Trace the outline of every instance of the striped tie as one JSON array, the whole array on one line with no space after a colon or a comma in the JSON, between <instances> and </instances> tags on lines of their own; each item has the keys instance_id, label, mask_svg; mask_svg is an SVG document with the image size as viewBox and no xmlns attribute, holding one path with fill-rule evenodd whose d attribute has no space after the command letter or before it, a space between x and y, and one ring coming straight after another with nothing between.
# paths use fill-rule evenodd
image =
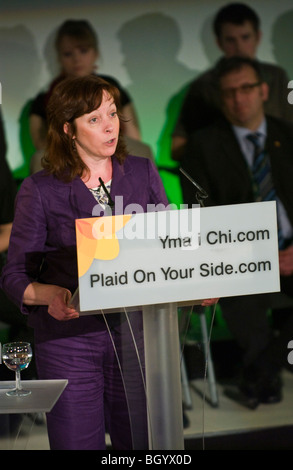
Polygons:
<instances>
[{"instance_id":1,"label":"striped tie","mask_svg":"<svg viewBox=\"0 0 293 470\"><path fill-rule=\"evenodd\" d=\"M267 152L262 148L259 133L254 133L246 136L249 141L253 143L254 147L254 153L252 171L252 175L254 184L253 187L256 201L269 201L276 200L276 194L272 178L270 162ZM279 247L281 250L284 245L284 240L281 229L279 227L278 232Z\"/></svg>"}]
</instances>

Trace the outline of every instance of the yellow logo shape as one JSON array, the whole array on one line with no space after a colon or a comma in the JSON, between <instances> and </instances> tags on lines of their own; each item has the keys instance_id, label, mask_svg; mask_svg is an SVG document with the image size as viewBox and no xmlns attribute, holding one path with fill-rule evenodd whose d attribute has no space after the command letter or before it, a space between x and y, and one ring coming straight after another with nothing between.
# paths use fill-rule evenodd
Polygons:
<instances>
[{"instance_id":1,"label":"yellow logo shape","mask_svg":"<svg viewBox=\"0 0 293 470\"><path fill-rule=\"evenodd\" d=\"M132 215L120 215L115 216L81 219L76 219L76 234L78 263L78 273L80 277L88 271L94 259L109 260L116 258L118 256L120 248L116 233L118 231L125 226L130 219Z\"/></svg>"}]
</instances>

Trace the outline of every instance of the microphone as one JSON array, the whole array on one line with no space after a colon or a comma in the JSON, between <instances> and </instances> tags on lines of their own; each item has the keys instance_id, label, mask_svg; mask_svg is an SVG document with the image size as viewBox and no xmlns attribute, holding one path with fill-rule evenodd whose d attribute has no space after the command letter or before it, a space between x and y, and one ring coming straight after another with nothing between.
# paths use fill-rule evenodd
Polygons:
<instances>
[{"instance_id":1,"label":"microphone","mask_svg":"<svg viewBox=\"0 0 293 470\"><path fill-rule=\"evenodd\" d=\"M108 204L112 210L114 208L115 204L111 197L109 192L106 187L102 179L102 178L99 177L99 181L104 190L104 191L106 194L108 198Z\"/></svg>"},{"instance_id":2,"label":"microphone","mask_svg":"<svg viewBox=\"0 0 293 470\"><path fill-rule=\"evenodd\" d=\"M179 171L197 188L196 197L196 198L201 207L204 207L203 201L202 200L207 198L208 196L207 192L197 183L195 181L181 166L179 169Z\"/></svg>"}]
</instances>

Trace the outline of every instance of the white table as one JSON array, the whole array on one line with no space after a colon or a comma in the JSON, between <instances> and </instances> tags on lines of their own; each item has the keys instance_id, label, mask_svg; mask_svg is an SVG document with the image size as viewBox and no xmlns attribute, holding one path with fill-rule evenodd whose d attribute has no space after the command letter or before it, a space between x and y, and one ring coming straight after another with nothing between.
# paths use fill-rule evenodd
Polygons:
<instances>
[{"instance_id":1,"label":"white table","mask_svg":"<svg viewBox=\"0 0 293 470\"><path fill-rule=\"evenodd\" d=\"M68 380L22 380L22 388L31 390L31 394L24 397L15 397L7 396L6 392L15 387L15 381L0 381L0 449L11 449L16 450L26 448L34 425L34 419L31 420L31 426L27 425L28 420L27 416L30 415L32 416L37 413L45 413L50 411L57 401L67 385Z\"/></svg>"},{"instance_id":2,"label":"white table","mask_svg":"<svg viewBox=\"0 0 293 470\"><path fill-rule=\"evenodd\" d=\"M68 381L66 380L22 380L21 383L23 388L31 391L30 395L23 397L15 397L7 396L6 393L9 389L15 388L15 381L6 381L0 382L0 414L30 413L45 412L49 412L53 407L67 385Z\"/></svg>"}]
</instances>

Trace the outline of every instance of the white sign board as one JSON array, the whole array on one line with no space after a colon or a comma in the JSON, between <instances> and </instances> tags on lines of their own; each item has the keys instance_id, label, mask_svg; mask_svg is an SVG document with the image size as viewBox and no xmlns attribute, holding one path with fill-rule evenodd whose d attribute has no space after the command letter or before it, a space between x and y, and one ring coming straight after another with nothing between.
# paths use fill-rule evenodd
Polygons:
<instances>
[{"instance_id":1,"label":"white sign board","mask_svg":"<svg viewBox=\"0 0 293 470\"><path fill-rule=\"evenodd\" d=\"M276 292L280 290L276 214L276 202L255 203L214 207L175 210L120 216L76 220L78 254L80 310L85 312L94 310L196 300L207 298L232 296L261 293Z\"/></svg>"}]
</instances>

